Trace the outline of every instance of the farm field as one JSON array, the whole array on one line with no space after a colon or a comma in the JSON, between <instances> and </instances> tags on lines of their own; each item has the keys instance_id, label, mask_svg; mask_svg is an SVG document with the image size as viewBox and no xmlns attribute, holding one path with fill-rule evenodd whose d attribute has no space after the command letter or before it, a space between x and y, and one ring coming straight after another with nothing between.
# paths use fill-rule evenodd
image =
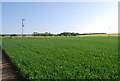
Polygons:
<instances>
[{"instance_id":1,"label":"farm field","mask_svg":"<svg viewBox=\"0 0 120 81\"><path fill-rule=\"evenodd\" d=\"M42 37L40 38L6 38L2 39L3 48L4 50L10 58L11 60L16 66L20 71L20 75L21 73L25 78L30 80L37 79L118 79L118 37L46 37Z\"/></svg>"},{"instance_id":2,"label":"farm field","mask_svg":"<svg viewBox=\"0 0 120 81\"><path fill-rule=\"evenodd\" d=\"M2 38L0 38L0 49L2 45Z\"/></svg>"}]
</instances>

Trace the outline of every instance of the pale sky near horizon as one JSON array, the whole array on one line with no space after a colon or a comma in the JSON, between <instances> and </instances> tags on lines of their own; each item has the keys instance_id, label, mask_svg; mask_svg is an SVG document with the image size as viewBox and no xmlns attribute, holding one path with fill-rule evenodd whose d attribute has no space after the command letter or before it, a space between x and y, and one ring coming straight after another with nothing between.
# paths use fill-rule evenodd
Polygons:
<instances>
[{"instance_id":1,"label":"pale sky near horizon","mask_svg":"<svg viewBox=\"0 0 120 81\"><path fill-rule=\"evenodd\" d=\"M24 18L25 18L25 22L24 33L43 32L58 33L65 32L69 32L88 33L109 33L107 32L113 33L117 33L118 31L118 3L110 2L3 2L2 5L2 33L8 33L6 34L13 33L21 33L21 19ZM107 28L111 28L110 30Z\"/></svg>"}]
</instances>

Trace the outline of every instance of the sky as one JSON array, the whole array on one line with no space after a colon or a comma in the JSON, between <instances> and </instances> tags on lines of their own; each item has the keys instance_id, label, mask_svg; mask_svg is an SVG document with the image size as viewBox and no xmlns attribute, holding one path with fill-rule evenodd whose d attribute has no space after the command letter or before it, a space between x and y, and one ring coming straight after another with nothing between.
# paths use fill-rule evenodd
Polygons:
<instances>
[{"instance_id":1,"label":"sky","mask_svg":"<svg viewBox=\"0 0 120 81\"><path fill-rule=\"evenodd\" d=\"M2 3L0 1L0 34L2 31Z\"/></svg>"},{"instance_id":2,"label":"sky","mask_svg":"<svg viewBox=\"0 0 120 81\"><path fill-rule=\"evenodd\" d=\"M24 33L29 34L27 33L39 32L43 33L44 32L56 33L67 32L87 33L117 33L118 31L118 3L114 2L3 2L2 5L2 33L0 30L0 33L7 34L15 33L17 34L22 32L21 21L22 18L25 18L24 25Z\"/></svg>"}]
</instances>

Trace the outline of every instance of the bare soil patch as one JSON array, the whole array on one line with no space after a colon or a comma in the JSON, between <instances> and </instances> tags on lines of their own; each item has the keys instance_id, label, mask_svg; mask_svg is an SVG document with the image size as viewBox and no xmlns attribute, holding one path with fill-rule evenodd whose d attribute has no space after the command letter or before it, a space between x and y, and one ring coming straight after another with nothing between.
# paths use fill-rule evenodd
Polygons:
<instances>
[{"instance_id":1,"label":"bare soil patch","mask_svg":"<svg viewBox=\"0 0 120 81\"><path fill-rule=\"evenodd\" d=\"M0 60L1 58L0 63L0 80L5 81L21 81L22 78L21 77L18 72L19 71L16 71L14 67L11 65L10 61L5 54L2 53L2 50L0 50ZM22 79L22 81L23 81L23 80Z\"/></svg>"}]
</instances>

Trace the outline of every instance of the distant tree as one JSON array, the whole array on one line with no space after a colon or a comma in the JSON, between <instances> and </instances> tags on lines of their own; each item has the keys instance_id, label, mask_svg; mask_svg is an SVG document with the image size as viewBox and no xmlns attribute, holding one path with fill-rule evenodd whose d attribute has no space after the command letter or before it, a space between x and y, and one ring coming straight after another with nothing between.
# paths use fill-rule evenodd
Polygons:
<instances>
[{"instance_id":1,"label":"distant tree","mask_svg":"<svg viewBox=\"0 0 120 81\"><path fill-rule=\"evenodd\" d=\"M33 32L33 36L37 36L39 34L37 32Z\"/></svg>"},{"instance_id":2,"label":"distant tree","mask_svg":"<svg viewBox=\"0 0 120 81\"><path fill-rule=\"evenodd\" d=\"M1 36L5 37L3 36L6 36L2 34Z\"/></svg>"},{"instance_id":3,"label":"distant tree","mask_svg":"<svg viewBox=\"0 0 120 81\"><path fill-rule=\"evenodd\" d=\"M33 32L33 36L53 36L55 35L48 32L43 33Z\"/></svg>"},{"instance_id":4,"label":"distant tree","mask_svg":"<svg viewBox=\"0 0 120 81\"><path fill-rule=\"evenodd\" d=\"M33 31L33 36L42 36L43 34L42 33L34 32Z\"/></svg>"},{"instance_id":5,"label":"distant tree","mask_svg":"<svg viewBox=\"0 0 120 81\"><path fill-rule=\"evenodd\" d=\"M64 33L60 33L59 36L75 36L79 34L77 33L71 32L73 33L69 32L62 32Z\"/></svg>"},{"instance_id":6,"label":"distant tree","mask_svg":"<svg viewBox=\"0 0 120 81\"><path fill-rule=\"evenodd\" d=\"M48 32L43 33L33 32L33 36L75 36L80 34L76 33L72 32L73 33L69 32L65 32L58 34L52 34Z\"/></svg>"},{"instance_id":7,"label":"distant tree","mask_svg":"<svg viewBox=\"0 0 120 81\"><path fill-rule=\"evenodd\" d=\"M13 35L9 35L12 36L19 36L16 34L11 34Z\"/></svg>"},{"instance_id":8,"label":"distant tree","mask_svg":"<svg viewBox=\"0 0 120 81\"><path fill-rule=\"evenodd\" d=\"M49 32L45 32L44 35L45 36L49 36L51 34Z\"/></svg>"},{"instance_id":9,"label":"distant tree","mask_svg":"<svg viewBox=\"0 0 120 81\"><path fill-rule=\"evenodd\" d=\"M53 36L55 35L50 33L49 36Z\"/></svg>"},{"instance_id":10,"label":"distant tree","mask_svg":"<svg viewBox=\"0 0 120 81\"><path fill-rule=\"evenodd\" d=\"M59 33L61 34L57 34L60 36L66 36L62 33Z\"/></svg>"},{"instance_id":11,"label":"distant tree","mask_svg":"<svg viewBox=\"0 0 120 81\"><path fill-rule=\"evenodd\" d=\"M37 34L37 32L33 32L33 34Z\"/></svg>"},{"instance_id":12,"label":"distant tree","mask_svg":"<svg viewBox=\"0 0 120 81\"><path fill-rule=\"evenodd\" d=\"M73 32L72 31L71 36L76 36L78 34Z\"/></svg>"}]
</instances>

